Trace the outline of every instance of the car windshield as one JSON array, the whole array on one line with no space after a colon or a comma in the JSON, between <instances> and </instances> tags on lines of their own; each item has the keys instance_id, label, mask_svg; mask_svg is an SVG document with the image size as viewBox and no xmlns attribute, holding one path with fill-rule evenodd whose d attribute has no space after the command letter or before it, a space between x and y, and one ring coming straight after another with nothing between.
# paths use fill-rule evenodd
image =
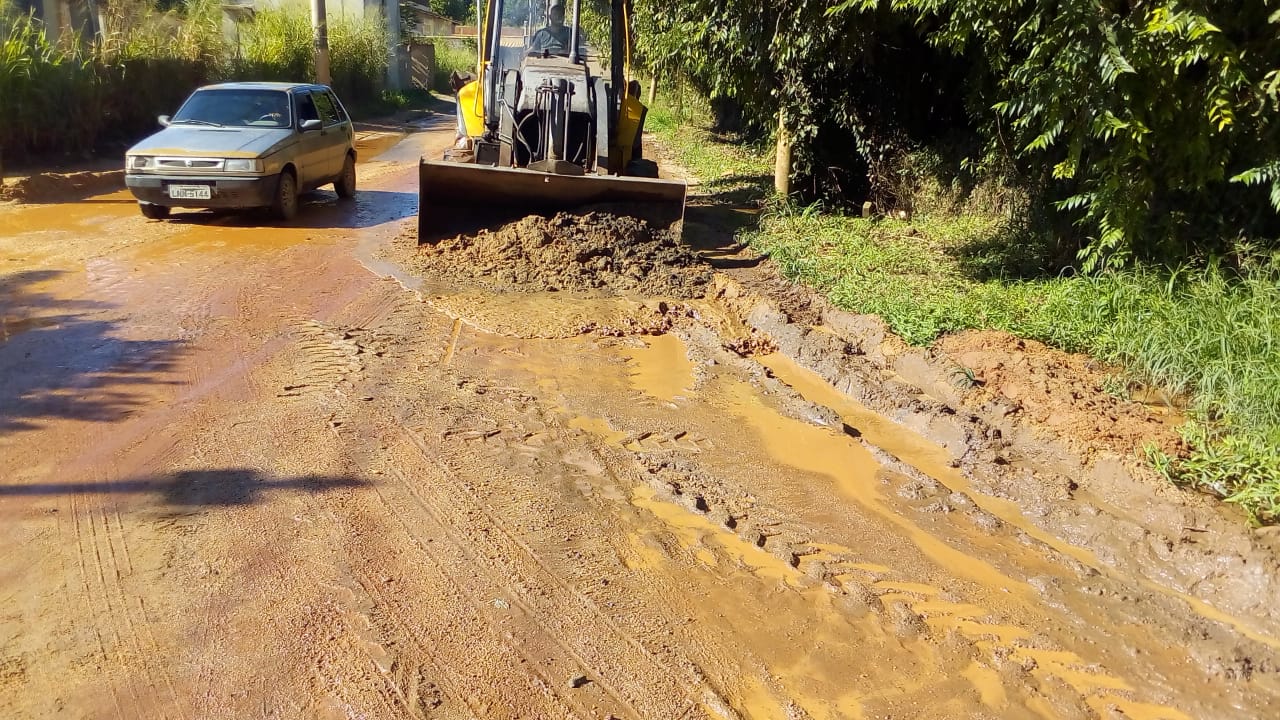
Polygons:
<instances>
[{"instance_id":1,"label":"car windshield","mask_svg":"<svg viewBox=\"0 0 1280 720\"><path fill-rule=\"evenodd\" d=\"M172 124L188 124L222 126L286 128L292 123L287 92L274 90L224 88L199 90L194 93L171 119Z\"/></svg>"}]
</instances>

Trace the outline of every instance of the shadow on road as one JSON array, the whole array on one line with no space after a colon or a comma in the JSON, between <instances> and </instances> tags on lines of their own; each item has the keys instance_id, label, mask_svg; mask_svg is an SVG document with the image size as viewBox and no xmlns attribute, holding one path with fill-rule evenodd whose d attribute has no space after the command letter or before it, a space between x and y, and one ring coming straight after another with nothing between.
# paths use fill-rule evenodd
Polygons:
<instances>
[{"instance_id":1,"label":"shadow on road","mask_svg":"<svg viewBox=\"0 0 1280 720\"><path fill-rule=\"evenodd\" d=\"M72 494L154 495L164 508L178 511L214 507L246 506L263 500L266 495L282 492L322 493L332 489L366 486L369 482L357 478L314 475L280 478L274 478L253 469L240 468L183 471L153 476L115 481L70 483L36 483L24 485L0 485L0 498L14 496L54 496Z\"/></svg>"},{"instance_id":2,"label":"shadow on road","mask_svg":"<svg viewBox=\"0 0 1280 720\"><path fill-rule=\"evenodd\" d=\"M74 201L76 204L99 205L135 205L137 201L131 197L120 198L104 197L91 197Z\"/></svg>"},{"instance_id":3,"label":"shadow on road","mask_svg":"<svg viewBox=\"0 0 1280 720\"><path fill-rule=\"evenodd\" d=\"M684 241L698 252L713 268L726 269L755 266L763 260L759 257L745 258L740 256L740 234L758 228L760 220L760 202L772 188L772 176L760 175L734 175L702 183L690 196L685 215Z\"/></svg>"},{"instance_id":4,"label":"shadow on road","mask_svg":"<svg viewBox=\"0 0 1280 720\"><path fill-rule=\"evenodd\" d=\"M0 277L0 432L35 429L42 422L61 418L106 423L126 416L146 403L141 387L173 383L164 379L185 349L179 341L131 340L118 337L118 323L94 317L110 307L100 302L59 297L38 287L61 276L58 271L28 271Z\"/></svg>"}]
</instances>

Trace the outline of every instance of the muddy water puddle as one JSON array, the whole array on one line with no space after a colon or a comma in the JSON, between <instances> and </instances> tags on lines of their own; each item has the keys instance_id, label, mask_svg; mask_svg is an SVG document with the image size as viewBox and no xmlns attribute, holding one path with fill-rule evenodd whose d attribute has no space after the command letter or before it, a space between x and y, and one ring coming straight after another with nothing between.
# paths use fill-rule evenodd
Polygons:
<instances>
[{"instance_id":1,"label":"muddy water puddle","mask_svg":"<svg viewBox=\"0 0 1280 720\"><path fill-rule=\"evenodd\" d=\"M642 345L624 348L623 353L629 360L632 368L629 378L635 387L660 400L670 402L689 394L694 384L694 366L688 355L688 351L683 341L675 335L664 334L641 339Z\"/></svg>"},{"instance_id":2,"label":"muddy water puddle","mask_svg":"<svg viewBox=\"0 0 1280 720\"><path fill-rule=\"evenodd\" d=\"M970 716L980 708L998 717L1061 717L1061 688L1068 688L1098 714L1114 706L1142 720L1181 720L1189 716L1145 699L1141 684L1061 646L1039 631L1036 593L1021 580L969 551L982 544L960 530L953 539L913 520L886 491L883 465L858 439L843 430L791 417L754 383L722 367L699 366L689 345L677 334L616 338L589 336L525 339L481 331L507 310L469 318L453 342L453 363L472 368L477 362L498 377L525 376L565 425L607 447L642 458L651 453L710 461L718 447L732 448L754 467L774 467L769 493L808 510L810 532L781 553L725 526L703 507L691 508L660 485L636 485L625 500L637 513L624 566L666 572L708 608L697 624L722 629L757 628L750 637L736 636L763 670L738 677L732 696L736 712L751 718L787 717L788 702L814 717L859 717L929 706L948 716ZM946 451L898 430L889 420L839 404L804 385L805 397L828 404L868 439L936 474L948 473ZM874 517L898 539L882 538L875 548L858 548L828 533L843 516ZM524 322L555 324L566 300L538 298L525 306ZM894 562L893 541L913 549L933 568L921 575L916 563ZM764 362L781 379L801 386L800 376L776 357ZM439 303L464 313L485 303L456 297ZM1022 548L1013 557L1029 556L1039 573L1053 565ZM828 492L844 499L842 508L821 505ZM511 308L507 298L490 306ZM936 697L953 698L939 708Z\"/></svg>"},{"instance_id":3,"label":"muddy water puddle","mask_svg":"<svg viewBox=\"0 0 1280 720\"><path fill-rule=\"evenodd\" d=\"M1114 576L1114 571L1090 552L1069 543L1043 530L1028 519L1017 504L975 491L968 479L950 465L948 451L862 406L836 390L815 374L782 355L774 354L758 358L773 374L808 400L831 409L872 444L952 490L963 493L982 510L999 519L1002 523L1103 574ZM1189 595L1149 581L1139 579L1147 590L1177 598L1206 619L1229 626L1249 638L1272 648L1280 649L1280 640L1251 627L1246 623Z\"/></svg>"},{"instance_id":4,"label":"muddy water puddle","mask_svg":"<svg viewBox=\"0 0 1280 720\"><path fill-rule=\"evenodd\" d=\"M136 202L128 192L124 190L94 197L75 203L28 205L0 207L0 238L11 237L32 233L44 233L62 231L97 231L102 224L125 216L132 217L138 214Z\"/></svg>"}]
</instances>

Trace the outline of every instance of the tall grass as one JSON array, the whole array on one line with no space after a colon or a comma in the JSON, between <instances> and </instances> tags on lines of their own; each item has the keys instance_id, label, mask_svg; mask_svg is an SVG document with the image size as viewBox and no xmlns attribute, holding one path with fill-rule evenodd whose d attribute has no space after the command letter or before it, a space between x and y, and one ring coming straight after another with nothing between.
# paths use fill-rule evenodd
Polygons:
<instances>
[{"instance_id":1,"label":"tall grass","mask_svg":"<svg viewBox=\"0 0 1280 720\"><path fill-rule=\"evenodd\" d=\"M182 13L157 11L150 0L111 4L104 34L96 38L76 38L54 45L46 41L41 21L28 13L0 12L0 153L10 162L49 154L86 153L114 144L126 144L155 129L154 116L172 112L196 86L226 79L309 81L313 76L313 50L309 10L300 4L259 11L253 22L240 25L238 43L224 36L221 4L216 0L189 0ZM386 25L375 15L361 20L334 19L330 24L331 72L335 89L346 104L359 107L381 99L388 59Z\"/></svg>"},{"instance_id":2,"label":"tall grass","mask_svg":"<svg viewBox=\"0 0 1280 720\"><path fill-rule=\"evenodd\" d=\"M435 55L435 65L433 70L432 87L439 92L452 93L449 81L452 72L475 74L477 65L477 49L475 39L441 40L437 39L434 43Z\"/></svg>"},{"instance_id":3,"label":"tall grass","mask_svg":"<svg viewBox=\"0 0 1280 720\"><path fill-rule=\"evenodd\" d=\"M380 16L366 14L363 20L342 20L331 23L329 33L332 82L334 89L345 102L358 105L375 100L381 96L389 60L388 47L389 39L385 21Z\"/></svg>"},{"instance_id":4,"label":"tall grass","mask_svg":"<svg viewBox=\"0 0 1280 720\"><path fill-rule=\"evenodd\" d=\"M256 12L253 23L243 23L239 29L239 54L233 61L235 76L239 79L253 79L283 81L296 81L313 77L314 60L313 37L310 18L295 8L266 9Z\"/></svg>"}]
</instances>

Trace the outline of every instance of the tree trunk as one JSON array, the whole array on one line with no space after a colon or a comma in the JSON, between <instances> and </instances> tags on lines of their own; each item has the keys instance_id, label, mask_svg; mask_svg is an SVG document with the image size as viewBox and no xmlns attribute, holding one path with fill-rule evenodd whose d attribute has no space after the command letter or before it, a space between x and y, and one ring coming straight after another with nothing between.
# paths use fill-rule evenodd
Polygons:
<instances>
[{"instance_id":1,"label":"tree trunk","mask_svg":"<svg viewBox=\"0 0 1280 720\"><path fill-rule=\"evenodd\" d=\"M651 107L654 105L658 83L657 72L655 69L653 76L650 80L647 102L647 106Z\"/></svg>"},{"instance_id":2,"label":"tree trunk","mask_svg":"<svg viewBox=\"0 0 1280 720\"><path fill-rule=\"evenodd\" d=\"M790 180L792 161L792 151L790 137L785 124L785 111L780 109L778 115L778 125L776 139L776 155L774 173L774 181L776 194L786 197L790 195Z\"/></svg>"}]
</instances>

